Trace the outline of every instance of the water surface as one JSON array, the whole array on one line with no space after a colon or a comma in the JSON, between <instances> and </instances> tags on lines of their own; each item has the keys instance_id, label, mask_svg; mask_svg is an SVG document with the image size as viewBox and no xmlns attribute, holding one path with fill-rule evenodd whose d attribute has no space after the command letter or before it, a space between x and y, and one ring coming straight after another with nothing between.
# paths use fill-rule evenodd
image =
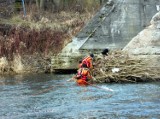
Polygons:
<instances>
[{"instance_id":1,"label":"water surface","mask_svg":"<svg viewBox=\"0 0 160 119\"><path fill-rule=\"evenodd\" d=\"M127 119L160 119L160 82L147 83L133 84L102 84L97 86L102 88L107 87L115 90L112 92L97 88L92 86L82 87L76 85L75 82L67 82L68 79L72 77L72 75L65 75L43 74L31 74L29 75L20 75L14 76L0 77L0 118L3 119L66 119Z\"/></svg>"}]
</instances>

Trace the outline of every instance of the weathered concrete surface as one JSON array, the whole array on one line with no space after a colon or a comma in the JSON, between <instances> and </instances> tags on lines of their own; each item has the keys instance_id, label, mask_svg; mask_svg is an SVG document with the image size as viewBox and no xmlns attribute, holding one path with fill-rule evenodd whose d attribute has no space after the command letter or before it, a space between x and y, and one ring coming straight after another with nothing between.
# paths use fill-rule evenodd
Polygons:
<instances>
[{"instance_id":1,"label":"weathered concrete surface","mask_svg":"<svg viewBox=\"0 0 160 119\"><path fill-rule=\"evenodd\" d=\"M151 23L151 25L147 27L143 30L136 36L125 46L123 50L126 51L127 51L131 54L138 55L160 55L160 12L159 12L154 16L153 17L150 23Z\"/></svg>"},{"instance_id":2,"label":"weathered concrete surface","mask_svg":"<svg viewBox=\"0 0 160 119\"><path fill-rule=\"evenodd\" d=\"M78 41L78 45L77 49L79 50L88 49L102 49L108 47L106 48L112 49L116 48L120 49L124 47L133 37L143 29L150 24L150 21L152 17L159 9L160 4L160 0L154 0L150 1L146 0L114 0L113 2L109 2L103 7L102 8L89 22L75 38L73 38L73 45L70 46L74 46L74 40Z\"/></svg>"},{"instance_id":3,"label":"weathered concrete surface","mask_svg":"<svg viewBox=\"0 0 160 119\"><path fill-rule=\"evenodd\" d=\"M72 40L72 42L67 45L63 50L61 54L57 57L53 57L52 64L54 68L52 69L60 68L64 69L71 68L71 63L66 61L66 59L70 59L68 58L74 59L74 57L82 57L88 53L89 52L98 52L102 49L106 48L113 49L123 49L128 43L128 42L142 30L146 27L150 25L150 21L153 15L159 11L160 9L160 0L151 0L153 1L145 0L115 0L113 1L109 0L100 10L87 24ZM55 66L56 60L54 59L63 60L61 61L66 63L62 63L57 67ZM72 61L72 66L76 66L77 62L76 61ZM85 52L88 51L87 53Z\"/></svg>"},{"instance_id":4,"label":"weathered concrete surface","mask_svg":"<svg viewBox=\"0 0 160 119\"><path fill-rule=\"evenodd\" d=\"M150 67L154 69L160 69L160 12L159 12L155 15L154 15L150 23L151 25L147 27L143 30L136 36L124 47L123 51L127 51L131 56L139 58L144 58L142 59L147 60L147 64L149 68Z\"/></svg>"}]
</instances>

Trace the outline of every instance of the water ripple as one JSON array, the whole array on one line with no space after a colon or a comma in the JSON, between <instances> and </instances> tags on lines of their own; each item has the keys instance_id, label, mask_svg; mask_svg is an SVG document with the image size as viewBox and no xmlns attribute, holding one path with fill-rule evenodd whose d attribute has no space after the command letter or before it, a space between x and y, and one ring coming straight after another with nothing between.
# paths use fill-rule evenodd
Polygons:
<instances>
[{"instance_id":1,"label":"water ripple","mask_svg":"<svg viewBox=\"0 0 160 119\"><path fill-rule=\"evenodd\" d=\"M160 118L160 95L159 91L160 87L160 83L132 84L102 84L97 86L105 86L114 90L114 92L106 91L101 90L95 87L90 86L84 87L77 86L74 82L69 82L65 81L70 78L71 75L34 74L35 75L23 76L11 77L7 77L1 80L0 91L0 118L5 119L39 119L48 119L46 118L55 119L106 119L104 118L113 119L121 119L136 118L136 119L147 118L148 119L153 118L157 119Z\"/></svg>"}]
</instances>

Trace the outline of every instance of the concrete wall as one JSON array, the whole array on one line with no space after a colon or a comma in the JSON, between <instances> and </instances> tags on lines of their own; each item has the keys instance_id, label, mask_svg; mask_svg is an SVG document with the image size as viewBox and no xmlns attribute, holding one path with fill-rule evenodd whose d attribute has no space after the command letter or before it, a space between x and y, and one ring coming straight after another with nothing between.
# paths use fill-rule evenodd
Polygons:
<instances>
[{"instance_id":1,"label":"concrete wall","mask_svg":"<svg viewBox=\"0 0 160 119\"><path fill-rule=\"evenodd\" d=\"M106 48L114 49L116 48L121 49L135 36L143 29L150 24L151 17L160 10L160 0L113 0L114 2L110 4L106 4L96 15L78 35L76 36L79 40L84 39L88 37L88 33L91 33L96 27L96 30L94 34L80 47L80 50L85 49L102 49L108 47Z\"/></svg>"}]
</instances>

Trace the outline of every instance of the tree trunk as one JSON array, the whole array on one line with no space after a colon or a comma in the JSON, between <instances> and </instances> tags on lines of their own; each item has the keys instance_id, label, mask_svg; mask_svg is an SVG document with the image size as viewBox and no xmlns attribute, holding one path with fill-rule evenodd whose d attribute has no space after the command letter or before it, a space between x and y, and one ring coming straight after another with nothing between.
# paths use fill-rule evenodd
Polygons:
<instances>
[{"instance_id":1,"label":"tree trunk","mask_svg":"<svg viewBox=\"0 0 160 119\"><path fill-rule=\"evenodd\" d=\"M36 5L38 10L44 10L44 0L36 0Z\"/></svg>"},{"instance_id":2,"label":"tree trunk","mask_svg":"<svg viewBox=\"0 0 160 119\"><path fill-rule=\"evenodd\" d=\"M40 9L39 6L39 0L36 0L36 6L38 10Z\"/></svg>"},{"instance_id":3,"label":"tree trunk","mask_svg":"<svg viewBox=\"0 0 160 119\"><path fill-rule=\"evenodd\" d=\"M44 10L44 2L45 4L44 0L40 0L40 10Z\"/></svg>"}]
</instances>

